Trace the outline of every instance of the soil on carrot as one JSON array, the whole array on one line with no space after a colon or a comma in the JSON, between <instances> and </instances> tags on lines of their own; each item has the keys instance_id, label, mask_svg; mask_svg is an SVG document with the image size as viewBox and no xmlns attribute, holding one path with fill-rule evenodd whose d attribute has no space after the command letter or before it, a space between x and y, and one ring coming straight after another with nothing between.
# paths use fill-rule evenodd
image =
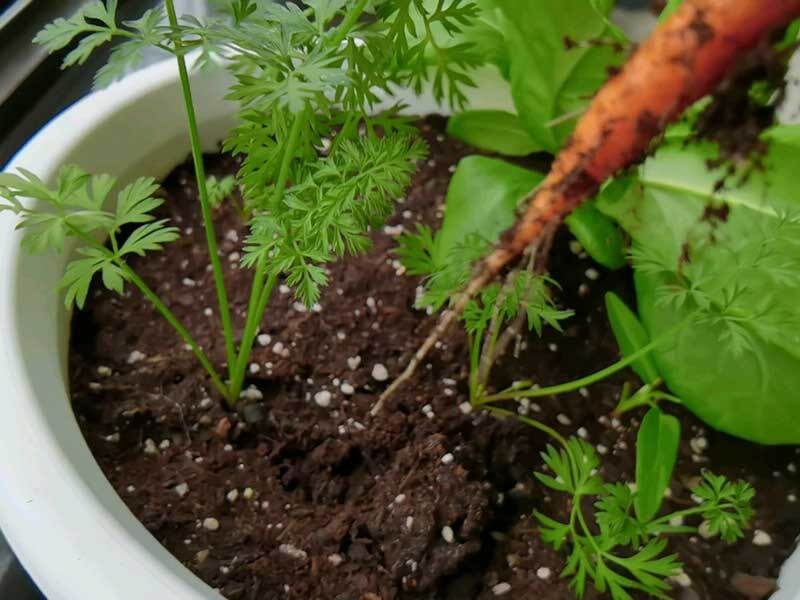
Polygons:
<instances>
[{"instance_id":1,"label":"soil on carrot","mask_svg":"<svg viewBox=\"0 0 800 600\"><path fill-rule=\"evenodd\" d=\"M717 164L729 163L732 175L735 169L743 167L762 166L760 160L767 148L760 135L775 122L775 110L784 94L790 53L776 50L775 44L778 40L766 40L739 60L730 74L722 81L704 109L699 114L694 127L693 138L700 140L708 140L719 144L720 158Z\"/></svg>"},{"instance_id":2,"label":"soil on carrot","mask_svg":"<svg viewBox=\"0 0 800 600\"><path fill-rule=\"evenodd\" d=\"M276 292L250 363L250 399L235 412L226 411L190 352L135 289L121 297L95 288L85 310L74 317L70 364L73 405L87 441L107 477L134 514L187 567L229 599L249 600L459 600L496 598L560 600L573 596L560 576L563 557L542 542L532 515L534 509L556 517L566 514L565 499L537 484L531 474L543 466L539 454L548 440L525 425L467 410L465 337L455 330L378 417L370 417L369 408L435 324L435 317L413 308L420 280L405 275L392 253L396 233L422 222L436 227L441 221L445 193L454 165L471 150L444 137L444 119L430 118L420 124L432 150L387 228L374 233L371 253L330 265L331 284L316 307L306 311L283 286ZM679 409L684 434L677 472L666 503L672 510L693 504L689 491L705 468L751 482L757 490L755 532L734 547L699 537L675 539L671 545L685 563L686 576L675 583L675 599L766 598L800 528L796 467L800 460L794 448L764 448L715 433ZM611 289L631 301L630 272L608 272L593 264L563 230L557 237L550 264L551 273L564 285L560 302L576 311L562 335L552 331L525 339L519 357L503 360L494 374L499 386L521 378L552 384L586 374L613 362L619 354L605 317L603 294ZM134 266L193 332L218 365L225 359L191 167L182 165L163 183L164 211L184 233L161 254ZM628 374L579 392L530 404L530 411L566 435L580 435L597 447L607 481L632 481L638 412L619 420L610 416ZM220 242L237 321L241 324L251 274L237 267L245 231L232 208L217 212ZM219 175L237 168L230 157L208 157L211 172Z\"/></svg>"}]
</instances>

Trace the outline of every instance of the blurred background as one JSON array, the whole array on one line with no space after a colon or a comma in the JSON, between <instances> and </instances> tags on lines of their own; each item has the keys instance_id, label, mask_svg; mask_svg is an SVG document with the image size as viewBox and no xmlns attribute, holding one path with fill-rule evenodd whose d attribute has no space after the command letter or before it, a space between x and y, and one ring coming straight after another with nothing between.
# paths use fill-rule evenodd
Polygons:
<instances>
[{"instance_id":1,"label":"blurred background","mask_svg":"<svg viewBox=\"0 0 800 600\"><path fill-rule=\"evenodd\" d=\"M88 0L0 0L0 170L26 141L56 115L91 91L93 74L106 60L111 47L94 53L84 66L61 71L60 65L63 55L48 56L44 50L31 44L31 40L44 25L58 17L69 15ZM0 600L40 600L44 597L38 592L16 560L0 531ZM617 0L615 19L634 39L640 39L653 26L655 19L650 10L653 0ZM158 4L158 0L118 0L118 14L122 20L137 18L149 7ZM178 11L201 16L210 12L210 2L203 0L175 0ZM155 53L144 57L142 67L165 57Z\"/></svg>"}]
</instances>

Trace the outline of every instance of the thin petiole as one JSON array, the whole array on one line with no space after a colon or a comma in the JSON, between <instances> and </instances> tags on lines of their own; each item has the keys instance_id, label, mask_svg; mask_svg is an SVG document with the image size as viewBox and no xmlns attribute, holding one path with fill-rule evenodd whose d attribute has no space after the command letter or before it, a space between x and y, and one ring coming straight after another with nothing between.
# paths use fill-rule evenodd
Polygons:
<instances>
[{"instance_id":1,"label":"thin petiole","mask_svg":"<svg viewBox=\"0 0 800 600\"><path fill-rule=\"evenodd\" d=\"M568 448L566 439L555 430L542 422L531 418L522 416L516 413L499 407L491 406L483 406L482 408L488 412L502 416L516 418L521 422L534 428L548 435L555 440L565 448Z\"/></svg>"},{"instance_id":2,"label":"thin petiole","mask_svg":"<svg viewBox=\"0 0 800 600\"><path fill-rule=\"evenodd\" d=\"M178 333L186 344L188 344L199 361L209 374L214 385L225 398L230 402L229 392L203 350L195 341L187 330L172 312L133 270L123 261L118 259L117 264L125 271L126 275L141 291L162 315L165 319Z\"/></svg>"},{"instance_id":3,"label":"thin petiole","mask_svg":"<svg viewBox=\"0 0 800 600\"><path fill-rule=\"evenodd\" d=\"M333 45L337 45L344 41L350 31L358 21L366 7L368 3L368 0L358 0L358 3L349 12L337 29L332 41Z\"/></svg>"},{"instance_id":4,"label":"thin petiole","mask_svg":"<svg viewBox=\"0 0 800 600\"><path fill-rule=\"evenodd\" d=\"M206 181L205 171L196 115L185 57L181 51L181 42L176 38L175 44L177 60L188 121L191 146L208 249L216 289L228 364L229 374L236 360L231 313L219 254ZM173 0L165 0L170 25L175 29L179 26Z\"/></svg>"},{"instance_id":5,"label":"thin petiole","mask_svg":"<svg viewBox=\"0 0 800 600\"><path fill-rule=\"evenodd\" d=\"M579 379L548 387L525 390L508 390L492 395L484 397L474 403L478 406L495 402L513 400L519 398L532 398L556 395L578 390L582 387L586 387L596 383L626 368L653 350L656 346L673 337L677 331L690 321L686 320L632 354L601 370Z\"/></svg>"},{"instance_id":6,"label":"thin petiole","mask_svg":"<svg viewBox=\"0 0 800 600\"><path fill-rule=\"evenodd\" d=\"M237 360L232 376L231 386L231 391L232 401L235 403L241 390L243 381L250 352L254 342L258 328L252 327L245 331L240 347L240 351ZM277 281L277 273L274 272L270 274L266 285L262 287L258 302L253 314L263 316L275 285Z\"/></svg>"}]
</instances>

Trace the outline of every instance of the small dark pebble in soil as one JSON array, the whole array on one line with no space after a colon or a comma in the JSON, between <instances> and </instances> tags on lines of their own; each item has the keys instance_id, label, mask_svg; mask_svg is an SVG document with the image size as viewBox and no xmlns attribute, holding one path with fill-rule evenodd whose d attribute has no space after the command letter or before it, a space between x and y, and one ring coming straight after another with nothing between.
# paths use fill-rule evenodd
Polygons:
<instances>
[{"instance_id":1,"label":"small dark pebble in soil","mask_svg":"<svg viewBox=\"0 0 800 600\"><path fill-rule=\"evenodd\" d=\"M542 466L539 454L549 440L521 424L461 410L467 400L465 336L455 330L376 419L368 411L387 382L374 381L372 369L381 363L394 378L436 321L413 307L419 279L397 274L393 235L377 230L371 253L330 266L331 283L316 310L303 310L283 287L276 292L251 359L249 405L228 413L191 354L137 291L128 289L123 298L95 287L85 310L74 317L69 374L75 411L88 443L114 488L152 534L202 579L232 600L487 600L493 598L560 600L573 597L559 575L564 557L541 541L532 513L535 509L558 518L566 513L565 499L537 484L531 474ZM769 546L754 546L751 535L734 547L699 537L673 539L670 546L684 562L686 575L671 595L675 598L728 600L750 597L741 574L751 577L746 585L774 579L800 531L795 448L762 448L713 432L679 409L684 435L667 510L691 506L690 489L705 468L752 483L758 491L754 526L770 535ZM498 386L521 378L551 384L587 374L616 360L618 350L606 320L602 295L612 289L632 303L630 272L605 272L576 251L563 230L555 242L549 270L564 285L560 303L577 311L563 332L527 337L519 358L503 360L494 374ZM219 366L225 359L191 167L184 164L163 182L164 212L183 232L182 238L146 261L134 260L134 267L176 312ZM600 452L606 481L633 481L635 432L642 415L634 412L617 422L610 416L629 373L583 391L533 403L530 410L566 435L583 434ZM444 119L431 117L420 124L432 151L389 225L413 230L417 223L439 226L452 166L472 150L444 137ZM237 328L242 325L251 273L238 268L237 256L246 232L231 209L217 212L217 228ZM208 156L209 172L218 175L235 171L237 162L226 156ZM322 407L314 400L320 391L330 392L329 406ZM100 377L100 366L111 368L113 376Z\"/></svg>"}]
</instances>

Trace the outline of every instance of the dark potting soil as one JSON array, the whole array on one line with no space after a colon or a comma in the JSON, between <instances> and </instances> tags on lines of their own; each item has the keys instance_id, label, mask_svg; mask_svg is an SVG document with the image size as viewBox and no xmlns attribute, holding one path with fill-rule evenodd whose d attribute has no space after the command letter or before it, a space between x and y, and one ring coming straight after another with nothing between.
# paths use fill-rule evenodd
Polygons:
<instances>
[{"instance_id":1,"label":"dark potting soil","mask_svg":"<svg viewBox=\"0 0 800 600\"><path fill-rule=\"evenodd\" d=\"M439 225L451 170L470 149L443 136L443 119L431 117L421 124L432 151L387 229L373 233L374 249L367 255L330 265L332 284L312 311L299 306L285 288L276 292L252 357L249 382L253 399L234 414L225 409L191 353L137 291L129 288L123 297L95 288L86 309L74 317L70 364L73 406L89 446L115 489L151 533L192 571L231 600L375 600L564 599L573 597L560 575L564 557L542 542L532 515L534 509L559 518L567 511L566 498L543 488L532 477L547 439L523 424L465 410L467 366L464 335L454 330L380 415L371 418L368 411L387 382L379 381L382 367L394 378L437 320L412 307L420 280L402 274L393 252L396 233L420 223ZM687 570L671 596L681 599L725 599L766 596L800 529L796 449L760 447L711 431L686 412L676 410L684 426L680 458L666 509L691 506L690 491L704 468L750 481L757 490L755 532L733 546L695 536L672 540ZM562 230L554 246L549 270L564 285L560 303L577 311L562 334L548 330L541 339L530 335L518 359L504 359L494 375L498 385L522 378L552 384L590 373L615 361L619 352L606 320L602 295L612 289L632 301L630 272L608 272L594 265ZM191 166L181 166L163 183L164 211L183 232L181 239L147 260L134 260L134 267L175 311L218 365L224 362L224 351ZM636 376L627 374L585 390L531 404L531 412L565 434L585 437L600 451L606 481L633 481L635 434L641 413L611 418L624 381ZM219 240L236 319L241 326L251 274L237 267L245 231L232 208L217 212ZM207 157L212 174L233 172L237 164L227 157Z\"/></svg>"},{"instance_id":2,"label":"dark potting soil","mask_svg":"<svg viewBox=\"0 0 800 600\"><path fill-rule=\"evenodd\" d=\"M762 138L762 133L776 122L775 111L784 96L789 62L793 50L778 50L775 45L783 38L783 31L773 32L772 38L764 41L741 57L731 71L720 83L696 119L690 139L711 141L719 145L720 159L713 161L712 166L728 165L729 175L737 174L736 181L746 177L750 169L763 167L763 156L767 149L767 144Z\"/></svg>"}]
</instances>

